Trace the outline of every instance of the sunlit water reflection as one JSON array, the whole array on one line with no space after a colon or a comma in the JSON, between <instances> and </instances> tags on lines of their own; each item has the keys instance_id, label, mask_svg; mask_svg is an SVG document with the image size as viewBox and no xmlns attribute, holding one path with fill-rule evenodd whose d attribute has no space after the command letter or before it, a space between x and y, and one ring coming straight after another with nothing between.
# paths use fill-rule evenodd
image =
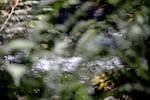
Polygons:
<instances>
[{"instance_id":1,"label":"sunlit water reflection","mask_svg":"<svg viewBox=\"0 0 150 100\"><path fill-rule=\"evenodd\" d=\"M116 67L123 67L123 66L120 59L118 58L120 57L113 57L101 59L97 59L92 61L86 62L86 60L81 57L74 56L72 57L66 57L57 56L50 58L45 57L41 58L35 62L33 64L32 69L37 71L41 71L43 72L53 70L58 70L64 72L70 72L75 71L78 67L83 65L87 67L84 69L91 69L89 70L95 69L96 71L96 68L106 69L107 70L112 69ZM8 55L3 58L9 62L18 62L16 61L20 59L19 55L14 55L16 56L10 55Z\"/></svg>"}]
</instances>

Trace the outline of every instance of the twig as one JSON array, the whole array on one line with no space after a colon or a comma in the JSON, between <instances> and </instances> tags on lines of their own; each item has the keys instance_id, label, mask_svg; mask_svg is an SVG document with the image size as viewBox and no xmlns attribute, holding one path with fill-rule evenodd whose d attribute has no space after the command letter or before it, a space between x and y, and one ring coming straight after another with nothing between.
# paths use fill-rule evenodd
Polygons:
<instances>
[{"instance_id":1,"label":"twig","mask_svg":"<svg viewBox=\"0 0 150 100\"><path fill-rule=\"evenodd\" d=\"M19 0L12 0L10 1L11 3L11 8L12 6L11 11L9 14L7 18L2 25L0 29L1 32L3 30L5 26L8 22L12 15L15 9L19 2Z\"/></svg>"}]
</instances>

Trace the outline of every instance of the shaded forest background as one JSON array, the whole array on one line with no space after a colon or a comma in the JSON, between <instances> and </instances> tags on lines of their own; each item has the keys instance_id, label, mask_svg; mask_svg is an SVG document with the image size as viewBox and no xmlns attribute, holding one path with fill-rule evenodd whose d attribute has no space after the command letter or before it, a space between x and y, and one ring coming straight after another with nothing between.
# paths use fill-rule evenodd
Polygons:
<instances>
[{"instance_id":1,"label":"shaded forest background","mask_svg":"<svg viewBox=\"0 0 150 100\"><path fill-rule=\"evenodd\" d=\"M0 99L5 100L140 100L150 97L150 59L150 27L149 29L150 21L150 5L148 0L21 0L15 9L12 15L4 27L0 32ZM12 0L0 0L0 24L1 28L7 18L11 10L10 1Z\"/></svg>"}]
</instances>

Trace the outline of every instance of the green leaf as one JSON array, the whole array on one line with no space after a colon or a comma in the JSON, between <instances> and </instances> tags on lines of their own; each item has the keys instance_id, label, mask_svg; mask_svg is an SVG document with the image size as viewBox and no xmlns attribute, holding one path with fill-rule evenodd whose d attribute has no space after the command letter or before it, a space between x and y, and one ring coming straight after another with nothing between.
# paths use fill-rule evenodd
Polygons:
<instances>
[{"instance_id":1,"label":"green leaf","mask_svg":"<svg viewBox=\"0 0 150 100\"><path fill-rule=\"evenodd\" d=\"M107 1L111 4L116 4L120 2L120 0L109 0Z\"/></svg>"},{"instance_id":2,"label":"green leaf","mask_svg":"<svg viewBox=\"0 0 150 100\"><path fill-rule=\"evenodd\" d=\"M36 44L32 41L23 39L17 39L12 41L8 44L8 48L13 49L30 49L34 47L35 45Z\"/></svg>"},{"instance_id":3,"label":"green leaf","mask_svg":"<svg viewBox=\"0 0 150 100\"><path fill-rule=\"evenodd\" d=\"M18 64L7 64L6 69L12 76L14 80L15 85L18 86L19 86L21 77L25 74L26 70L26 66Z\"/></svg>"}]
</instances>

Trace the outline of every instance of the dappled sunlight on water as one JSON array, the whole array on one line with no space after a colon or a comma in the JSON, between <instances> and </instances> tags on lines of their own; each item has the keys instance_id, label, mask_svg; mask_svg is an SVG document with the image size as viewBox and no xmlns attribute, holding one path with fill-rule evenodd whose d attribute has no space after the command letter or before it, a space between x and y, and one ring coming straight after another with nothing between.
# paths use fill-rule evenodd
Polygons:
<instances>
[{"instance_id":1,"label":"dappled sunlight on water","mask_svg":"<svg viewBox=\"0 0 150 100\"><path fill-rule=\"evenodd\" d=\"M58 57L54 58L56 59L51 59L43 58L39 59L39 61L34 65L35 67L35 69L43 71L56 70L60 70L65 72L69 72L73 71L78 67L82 60L82 58L80 57L72 57L68 58Z\"/></svg>"}]
</instances>

